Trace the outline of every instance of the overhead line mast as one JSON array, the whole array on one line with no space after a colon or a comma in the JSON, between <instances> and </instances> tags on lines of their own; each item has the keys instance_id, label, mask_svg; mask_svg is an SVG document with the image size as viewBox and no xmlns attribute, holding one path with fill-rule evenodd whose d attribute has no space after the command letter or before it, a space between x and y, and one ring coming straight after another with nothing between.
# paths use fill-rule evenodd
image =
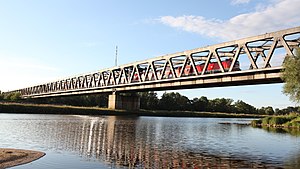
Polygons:
<instances>
[{"instance_id":1,"label":"overhead line mast","mask_svg":"<svg viewBox=\"0 0 300 169\"><path fill-rule=\"evenodd\" d=\"M119 60L117 59L118 53L118 46L116 46L115 59L115 66L119 65L118 64L117 61Z\"/></svg>"}]
</instances>

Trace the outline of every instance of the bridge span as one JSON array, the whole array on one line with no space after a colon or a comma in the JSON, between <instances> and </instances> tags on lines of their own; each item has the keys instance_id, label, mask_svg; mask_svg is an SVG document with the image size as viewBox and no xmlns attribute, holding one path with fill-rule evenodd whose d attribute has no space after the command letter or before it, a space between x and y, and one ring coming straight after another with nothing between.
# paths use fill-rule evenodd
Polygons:
<instances>
[{"instance_id":1,"label":"bridge span","mask_svg":"<svg viewBox=\"0 0 300 169\"><path fill-rule=\"evenodd\" d=\"M101 70L94 72L84 74L57 80L43 84L13 91L21 93L22 98L36 98L60 96L100 93L109 93L109 108L116 109L139 109L139 98L135 96L123 98L119 93L130 92L167 90L197 88L244 85L261 84L278 83L282 82L280 77L282 69L282 63L287 55L293 56L295 48L300 47L300 26L288 29L232 41L171 54Z\"/></svg>"}]
</instances>

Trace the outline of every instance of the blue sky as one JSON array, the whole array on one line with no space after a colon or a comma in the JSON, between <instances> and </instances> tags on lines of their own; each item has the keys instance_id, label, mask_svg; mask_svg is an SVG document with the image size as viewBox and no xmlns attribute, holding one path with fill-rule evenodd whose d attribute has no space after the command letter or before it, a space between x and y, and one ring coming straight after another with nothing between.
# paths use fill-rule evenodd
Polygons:
<instances>
[{"instance_id":1,"label":"blue sky","mask_svg":"<svg viewBox=\"0 0 300 169\"><path fill-rule=\"evenodd\" d=\"M122 1L112 0L108 1L94 0L53 0L49 1L43 0L0 0L0 90L5 91L17 89L57 79L111 67L114 65L115 47L118 46L118 61L119 65L163 55L200 47L249 36L292 27L299 26L300 20L300 0L212 0L208 1L200 0L163 0L154 0L148 1L132 0ZM232 98L236 101L240 99L258 107L265 106L283 107L296 104L290 102L287 96L282 94L282 84L231 87L204 89L182 90L181 93L191 98L204 95L211 99L218 97Z\"/></svg>"}]
</instances>

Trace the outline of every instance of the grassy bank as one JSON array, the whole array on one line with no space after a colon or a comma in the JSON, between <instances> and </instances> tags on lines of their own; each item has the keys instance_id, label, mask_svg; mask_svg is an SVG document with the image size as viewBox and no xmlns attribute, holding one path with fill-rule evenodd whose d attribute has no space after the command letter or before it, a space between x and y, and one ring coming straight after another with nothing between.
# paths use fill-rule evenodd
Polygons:
<instances>
[{"instance_id":1,"label":"grassy bank","mask_svg":"<svg viewBox=\"0 0 300 169\"><path fill-rule=\"evenodd\" d=\"M295 128L300 129L300 115L296 113L292 113L288 115L276 116L268 116L263 118L259 120L254 120L251 122L252 126L258 127L257 126L280 128Z\"/></svg>"},{"instance_id":2,"label":"grassy bank","mask_svg":"<svg viewBox=\"0 0 300 169\"><path fill-rule=\"evenodd\" d=\"M58 105L38 104L17 103L9 103L5 102L7 103L0 103L0 113L20 113L41 114L65 114L86 115L112 115L124 113L129 113L122 110L112 110L103 108L91 107L82 107L74 106Z\"/></svg>"},{"instance_id":3,"label":"grassy bank","mask_svg":"<svg viewBox=\"0 0 300 169\"><path fill-rule=\"evenodd\" d=\"M117 110L113 110L105 108L91 107L64 106L56 105L35 104L13 103L0 103L0 113L19 113L42 114L61 114L84 115L124 115L147 116L153 116L176 117L208 117L231 118L235 118L239 117L246 118L261 118L261 115L245 114L224 113L212 112L204 112L182 111L155 111L145 110L133 111Z\"/></svg>"}]
</instances>

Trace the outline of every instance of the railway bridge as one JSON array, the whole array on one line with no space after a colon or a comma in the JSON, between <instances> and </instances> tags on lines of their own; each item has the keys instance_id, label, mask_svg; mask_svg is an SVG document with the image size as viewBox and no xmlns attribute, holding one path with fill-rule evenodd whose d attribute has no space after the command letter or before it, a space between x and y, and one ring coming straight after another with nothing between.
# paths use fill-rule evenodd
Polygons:
<instances>
[{"instance_id":1,"label":"railway bridge","mask_svg":"<svg viewBox=\"0 0 300 169\"><path fill-rule=\"evenodd\" d=\"M101 70L94 72L78 75L26 88L13 91L21 93L21 98L36 98L101 93L109 93L109 108L114 109L139 109L139 97L133 94L132 97L119 95L122 93L132 93L146 91L153 91L212 87L263 84L282 83L280 76L284 59L288 55L293 56L295 48L298 48L300 44L300 26L288 29L227 42L166 55Z\"/></svg>"}]
</instances>

